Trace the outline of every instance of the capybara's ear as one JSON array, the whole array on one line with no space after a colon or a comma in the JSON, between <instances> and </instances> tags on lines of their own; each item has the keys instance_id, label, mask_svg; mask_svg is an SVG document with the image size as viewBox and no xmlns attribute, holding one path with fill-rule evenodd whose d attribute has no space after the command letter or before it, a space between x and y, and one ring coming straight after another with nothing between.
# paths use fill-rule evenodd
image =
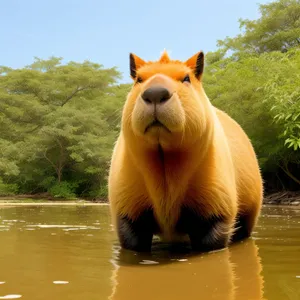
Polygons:
<instances>
[{"instance_id":1,"label":"capybara's ear","mask_svg":"<svg viewBox=\"0 0 300 300\"><path fill-rule=\"evenodd\" d=\"M134 80L136 77L136 72L139 68L145 64L145 61L140 58L134 54L132 53L130 53L130 75Z\"/></svg>"},{"instance_id":2,"label":"capybara's ear","mask_svg":"<svg viewBox=\"0 0 300 300\"><path fill-rule=\"evenodd\" d=\"M203 72L204 66L204 53L201 51L194 55L185 62L186 65L192 69L193 69L194 74L197 79L200 80L201 77Z\"/></svg>"}]
</instances>

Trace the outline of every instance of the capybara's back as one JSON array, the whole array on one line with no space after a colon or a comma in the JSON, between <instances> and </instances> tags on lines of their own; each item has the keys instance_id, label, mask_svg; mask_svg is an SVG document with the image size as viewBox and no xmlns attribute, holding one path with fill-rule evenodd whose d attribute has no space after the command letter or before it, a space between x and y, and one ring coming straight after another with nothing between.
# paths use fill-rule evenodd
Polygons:
<instances>
[{"instance_id":1,"label":"capybara's back","mask_svg":"<svg viewBox=\"0 0 300 300\"><path fill-rule=\"evenodd\" d=\"M123 107L121 130L113 152L109 176L109 199L113 224L117 231L121 247L138 251L150 251L154 234L170 242L183 240L188 241L194 250L207 251L226 247L232 241L236 241L250 236L259 216L263 195L263 184L256 156L250 141L244 131L230 116L213 106L206 95L201 82L204 64L204 56L201 51L184 62L171 60L165 51L157 62L147 62L130 53L130 72L134 83Z\"/></svg>"}]
</instances>

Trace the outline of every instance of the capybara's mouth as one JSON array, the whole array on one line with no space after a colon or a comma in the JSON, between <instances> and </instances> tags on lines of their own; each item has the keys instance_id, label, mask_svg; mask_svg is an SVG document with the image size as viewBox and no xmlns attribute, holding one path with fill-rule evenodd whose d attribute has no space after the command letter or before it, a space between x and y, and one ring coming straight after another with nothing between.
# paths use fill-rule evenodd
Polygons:
<instances>
[{"instance_id":1,"label":"capybara's mouth","mask_svg":"<svg viewBox=\"0 0 300 300\"><path fill-rule=\"evenodd\" d=\"M165 129L170 132L170 130L162 123L157 119L155 119L146 127L145 132L146 134L147 132L150 128L157 127L161 127Z\"/></svg>"}]
</instances>

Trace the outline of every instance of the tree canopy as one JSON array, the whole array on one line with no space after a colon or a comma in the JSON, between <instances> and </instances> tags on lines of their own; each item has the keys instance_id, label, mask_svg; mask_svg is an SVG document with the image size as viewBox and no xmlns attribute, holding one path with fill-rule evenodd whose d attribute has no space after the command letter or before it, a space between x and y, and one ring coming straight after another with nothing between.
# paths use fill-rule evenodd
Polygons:
<instances>
[{"instance_id":1,"label":"tree canopy","mask_svg":"<svg viewBox=\"0 0 300 300\"><path fill-rule=\"evenodd\" d=\"M260 54L265 52L278 51L286 52L287 50L300 45L300 0L280 0L265 4L259 6L261 17L257 20L239 19L240 29L244 29L244 32L232 38L228 37L224 40L218 41L218 46L235 51L249 54L254 53Z\"/></svg>"},{"instance_id":2,"label":"tree canopy","mask_svg":"<svg viewBox=\"0 0 300 300\"><path fill-rule=\"evenodd\" d=\"M281 169L295 185L295 188L299 188L300 180L299 160L300 144L300 75L299 71L300 63L300 1L294 0L281 0L260 6L261 17L257 20L240 20L240 27L245 29L244 32L232 38L227 37L224 41L218 41L219 50L207 54L207 65L204 79L204 86L209 97L214 105L224 110L241 124L251 139L257 153L261 168L264 174L271 172L278 175ZM284 180L280 180L281 184L285 187ZM293 175L291 169L295 172Z\"/></svg>"},{"instance_id":3,"label":"tree canopy","mask_svg":"<svg viewBox=\"0 0 300 300\"><path fill-rule=\"evenodd\" d=\"M106 186L106 171L112 148L117 132L117 125L120 118L121 107L127 91L127 85L116 85L116 80L121 76L115 68L105 70L101 65L89 62L61 64L61 58L52 57L48 60L43 60L36 58L33 64L22 69L13 70L5 67L1 67L0 86L0 142L1 154L0 173L3 181L10 183L17 183L19 193L33 193L47 190L57 197L63 196L71 197L76 195L105 194Z\"/></svg>"}]
</instances>

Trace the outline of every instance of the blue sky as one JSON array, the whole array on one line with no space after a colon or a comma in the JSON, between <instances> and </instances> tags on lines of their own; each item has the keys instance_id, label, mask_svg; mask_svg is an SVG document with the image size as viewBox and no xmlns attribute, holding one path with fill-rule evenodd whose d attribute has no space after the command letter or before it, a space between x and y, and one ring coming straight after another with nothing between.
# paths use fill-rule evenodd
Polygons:
<instances>
[{"instance_id":1,"label":"blue sky","mask_svg":"<svg viewBox=\"0 0 300 300\"><path fill-rule=\"evenodd\" d=\"M16 68L22 67L32 62L35 55L45 59L52 55L62 57L67 61L71 60L81 62L87 59L102 64L106 67L116 66L123 74L122 82L131 82L129 75L129 52L133 52L145 60L157 59L165 47L173 58L185 60L201 49L205 52L215 50L217 40L240 33L238 18L255 19L259 17L258 3L268 3L272 1L260 0L205 0L151 0L147 1L127 0L81 0L53 0L49 1L27 0L10 0L1 2L0 34L1 38L0 57L0 64Z\"/></svg>"}]
</instances>

